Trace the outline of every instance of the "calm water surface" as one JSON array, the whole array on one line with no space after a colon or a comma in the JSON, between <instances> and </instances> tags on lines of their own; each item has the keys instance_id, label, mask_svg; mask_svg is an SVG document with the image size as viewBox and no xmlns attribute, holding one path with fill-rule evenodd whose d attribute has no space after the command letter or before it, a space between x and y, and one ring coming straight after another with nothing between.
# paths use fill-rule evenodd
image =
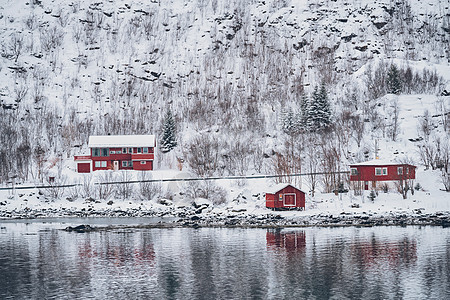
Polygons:
<instances>
[{"instance_id":1,"label":"calm water surface","mask_svg":"<svg viewBox=\"0 0 450 300\"><path fill-rule=\"evenodd\" d=\"M429 227L317 228L271 230L266 229L188 228L160 229L126 229L87 233L75 233L58 230L67 226L89 223L81 219L55 220L40 221L0 222L0 299L250 299L450 299L450 228ZM119 222L115 220L90 219L90 223L102 224ZM121 219L121 223L145 222L149 220Z\"/></svg>"}]
</instances>

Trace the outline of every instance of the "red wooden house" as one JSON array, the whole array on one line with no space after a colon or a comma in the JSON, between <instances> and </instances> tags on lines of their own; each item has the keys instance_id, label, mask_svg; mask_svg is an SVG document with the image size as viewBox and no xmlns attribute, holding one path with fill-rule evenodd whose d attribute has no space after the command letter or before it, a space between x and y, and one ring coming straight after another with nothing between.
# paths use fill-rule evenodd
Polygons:
<instances>
[{"instance_id":1,"label":"red wooden house","mask_svg":"<svg viewBox=\"0 0 450 300\"><path fill-rule=\"evenodd\" d=\"M304 210L305 208L305 193L289 184L282 184L284 183L273 186L270 190L266 192L266 207L275 210L295 209Z\"/></svg>"},{"instance_id":2,"label":"red wooden house","mask_svg":"<svg viewBox=\"0 0 450 300\"><path fill-rule=\"evenodd\" d=\"M359 185L365 190L373 189L375 190L380 188L382 184L389 184L397 182L415 179L415 166L410 164L402 163L398 163L390 161L376 159L376 160L369 161L350 165L351 172L350 175L350 181L355 185Z\"/></svg>"},{"instance_id":3,"label":"red wooden house","mask_svg":"<svg viewBox=\"0 0 450 300\"><path fill-rule=\"evenodd\" d=\"M87 173L98 170L153 170L154 152L156 141L154 135L121 135L111 136L90 136L88 146L90 150L90 155L80 156L75 156L74 159L77 163L77 173Z\"/></svg>"}]
</instances>

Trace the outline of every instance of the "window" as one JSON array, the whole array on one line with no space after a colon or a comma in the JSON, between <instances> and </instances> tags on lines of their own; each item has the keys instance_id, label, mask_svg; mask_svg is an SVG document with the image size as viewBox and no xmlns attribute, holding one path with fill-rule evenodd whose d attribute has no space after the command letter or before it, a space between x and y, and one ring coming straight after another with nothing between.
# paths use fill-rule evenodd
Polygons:
<instances>
[{"instance_id":1,"label":"window","mask_svg":"<svg viewBox=\"0 0 450 300\"><path fill-rule=\"evenodd\" d=\"M351 168L351 175L356 176L354 175L358 175L358 170L355 168Z\"/></svg>"},{"instance_id":2,"label":"window","mask_svg":"<svg viewBox=\"0 0 450 300\"><path fill-rule=\"evenodd\" d=\"M121 150L117 150L116 153L117 154L121 154Z\"/></svg>"},{"instance_id":3,"label":"window","mask_svg":"<svg viewBox=\"0 0 450 300\"><path fill-rule=\"evenodd\" d=\"M133 148L128 148L128 153L131 154L133 153Z\"/></svg>"},{"instance_id":4,"label":"window","mask_svg":"<svg viewBox=\"0 0 450 300\"><path fill-rule=\"evenodd\" d=\"M122 151L125 155L127 152L127 148L123 148Z\"/></svg>"},{"instance_id":5,"label":"window","mask_svg":"<svg viewBox=\"0 0 450 300\"><path fill-rule=\"evenodd\" d=\"M106 168L107 166L107 162L105 161L95 161L95 167L98 168Z\"/></svg>"},{"instance_id":6,"label":"window","mask_svg":"<svg viewBox=\"0 0 450 300\"><path fill-rule=\"evenodd\" d=\"M122 161L122 167L127 167L127 161Z\"/></svg>"},{"instance_id":7,"label":"window","mask_svg":"<svg viewBox=\"0 0 450 300\"><path fill-rule=\"evenodd\" d=\"M403 175L403 167L398 167L397 170L398 175Z\"/></svg>"},{"instance_id":8,"label":"window","mask_svg":"<svg viewBox=\"0 0 450 300\"><path fill-rule=\"evenodd\" d=\"M115 154L117 152L115 151L110 151L110 154Z\"/></svg>"},{"instance_id":9,"label":"window","mask_svg":"<svg viewBox=\"0 0 450 300\"><path fill-rule=\"evenodd\" d=\"M102 148L101 151L102 149L101 154L101 156L104 157L109 156L109 149L107 148Z\"/></svg>"},{"instance_id":10,"label":"window","mask_svg":"<svg viewBox=\"0 0 450 300\"><path fill-rule=\"evenodd\" d=\"M133 161L129 161L128 165L129 163L129 167L133 167Z\"/></svg>"},{"instance_id":11,"label":"window","mask_svg":"<svg viewBox=\"0 0 450 300\"><path fill-rule=\"evenodd\" d=\"M406 174L409 174L409 167L407 167L406 170Z\"/></svg>"},{"instance_id":12,"label":"window","mask_svg":"<svg viewBox=\"0 0 450 300\"><path fill-rule=\"evenodd\" d=\"M384 168L382 169L383 175L387 175L388 173L387 172L387 168Z\"/></svg>"},{"instance_id":13,"label":"window","mask_svg":"<svg viewBox=\"0 0 450 300\"><path fill-rule=\"evenodd\" d=\"M378 176L382 175L382 169L380 168L375 168L375 175Z\"/></svg>"},{"instance_id":14,"label":"window","mask_svg":"<svg viewBox=\"0 0 450 300\"><path fill-rule=\"evenodd\" d=\"M146 164L146 161L140 161L140 163L141 165Z\"/></svg>"},{"instance_id":15,"label":"window","mask_svg":"<svg viewBox=\"0 0 450 300\"><path fill-rule=\"evenodd\" d=\"M100 149L98 148L93 148L93 154L91 154L95 157L101 156L100 155Z\"/></svg>"},{"instance_id":16,"label":"window","mask_svg":"<svg viewBox=\"0 0 450 300\"><path fill-rule=\"evenodd\" d=\"M148 153L148 147L144 147L143 149L143 153Z\"/></svg>"},{"instance_id":17,"label":"window","mask_svg":"<svg viewBox=\"0 0 450 300\"><path fill-rule=\"evenodd\" d=\"M142 148L140 147L137 148L137 153L142 153Z\"/></svg>"}]
</instances>

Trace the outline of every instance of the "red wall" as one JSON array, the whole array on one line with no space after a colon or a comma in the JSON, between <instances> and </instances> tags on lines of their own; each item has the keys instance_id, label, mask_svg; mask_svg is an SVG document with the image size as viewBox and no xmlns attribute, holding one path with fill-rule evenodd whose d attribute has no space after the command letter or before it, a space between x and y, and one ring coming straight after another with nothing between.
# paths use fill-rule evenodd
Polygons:
<instances>
[{"instance_id":1,"label":"red wall","mask_svg":"<svg viewBox=\"0 0 450 300\"><path fill-rule=\"evenodd\" d=\"M96 157L92 156L93 149L90 149L91 153L91 157L93 166L93 171L100 170L113 170L114 166L113 161L119 161L119 170L153 170L154 148L149 146L149 153L137 153L137 149L135 146L133 149L133 154L129 153L113 154L108 155L110 156L103 156ZM107 167L95 167L95 161L107 161ZM133 161L133 167L122 167L122 161ZM108 148L112 151L122 151L123 148ZM140 160L146 160L146 164L140 164Z\"/></svg>"},{"instance_id":2,"label":"red wall","mask_svg":"<svg viewBox=\"0 0 450 300\"><path fill-rule=\"evenodd\" d=\"M133 161L133 169L136 170L153 170L153 161L146 161L145 160L146 164L141 164L140 161Z\"/></svg>"},{"instance_id":3,"label":"red wall","mask_svg":"<svg viewBox=\"0 0 450 300\"><path fill-rule=\"evenodd\" d=\"M90 173L90 163L77 163L77 172L80 173Z\"/></svg>"},{"instance_id":4,"label":"red wall","mask_svg":"<svg viewBox=\"0 0 450 300\"><path fill-rule=\"evenodd\" d=\"M415 166L409 165L400 165L369 166L349 166L352 168L356 168L358 171L358 175L351 175L350 178L351 181L389 181L400 180L401 178L406 179L415 179ZM387 175L375 175L375 168L387 168ZM403 167L403 175L398 175L397 168L399 167ZM406 174L406 168L409 168L409 174Z\"/></svg>"}]
</instances>

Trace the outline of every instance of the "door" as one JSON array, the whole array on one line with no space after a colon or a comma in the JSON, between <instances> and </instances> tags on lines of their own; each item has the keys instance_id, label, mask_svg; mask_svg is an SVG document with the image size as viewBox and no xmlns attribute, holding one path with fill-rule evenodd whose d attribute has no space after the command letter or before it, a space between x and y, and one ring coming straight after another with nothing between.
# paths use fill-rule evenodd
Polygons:
<instances>
[{"instance_id":1,"label":"door","mask_svg":"<svg viewBox=\"0 0 450 300\"><path fill-rule=\"evenodd\" d=\"M113 163L113 167L115 171L119 169L119 161L114 161Z\"/></svg>"},{"instance_id":2,"label":"door","mask_svg":"<svg viewBox=\"0 0 450 300\"><path fill-rule=\"evenodd\" d=\"M369 190L369 185L368 181L365 181L364 184L364 190Z\"/></svg>"},{"instance_id":3,"label":"door","mask_svg":"<svg viewBox=\"0 0 450 300\"><path fill-rule=\"evenodd\" d=\"M296 195L294 194L285 194L284 197L284 206L294 206L295 208L296 204Z\"/></svg>"}]
</instances>

